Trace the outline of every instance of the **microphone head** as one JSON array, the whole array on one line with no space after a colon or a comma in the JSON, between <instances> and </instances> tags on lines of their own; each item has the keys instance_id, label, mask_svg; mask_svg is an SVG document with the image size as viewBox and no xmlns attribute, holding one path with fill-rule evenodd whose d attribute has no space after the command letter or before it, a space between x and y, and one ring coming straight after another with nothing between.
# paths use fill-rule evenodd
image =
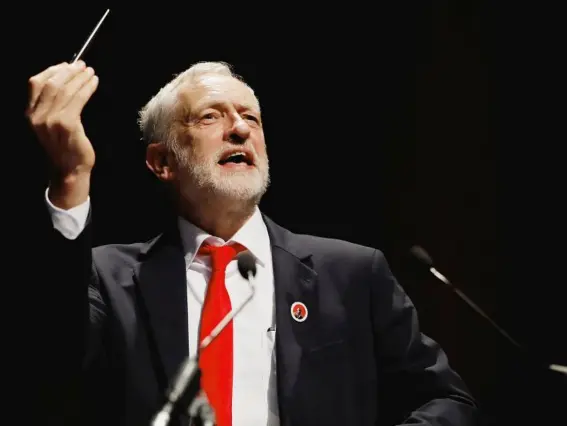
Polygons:
<instances>
[{"instance_id":1,"label":"microphone head","mask_svg":"<svg viewBox=\"0 0 567 426\"><path fill-rule=\"evenodd\" d=\"M418 245L414 245L410 250L411 254L428 267L432 267L433 263L432 259L428 253L422 247Z\"/></svg>"},{"instance_id":2,"label":"microphone head","mask_svg":"<svg viewBox=\"0 0 567 426\"><path fill-rule=\"evenodd\" d=\"M256 274L256 262L254 257L249 251L245 251L237 254L237 260L238 268L240 273L245 279L249 278L250 271L254 277Z\"/></svg>"}]
</instances>

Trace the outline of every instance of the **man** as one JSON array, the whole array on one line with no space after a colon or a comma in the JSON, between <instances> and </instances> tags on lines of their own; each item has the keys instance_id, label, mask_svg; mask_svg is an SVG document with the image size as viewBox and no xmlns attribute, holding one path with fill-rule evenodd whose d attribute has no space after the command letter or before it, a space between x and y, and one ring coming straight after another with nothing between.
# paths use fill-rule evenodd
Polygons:
<instances>
[{"instance_id":1,"label":"man","mask_svg":"<svg viewBox=\"0 0 567 426\"><path fill-rule=\"evenodd\" d=\"M80 121L81 110L97 88L98 79L92 69L81 63L56 65L31 78L28 117L49 158L53 174L44 200L50 221L47 241L59 292L69 292L68 300L53 300L62 319L54 333L67 334L59 339L67 345L72 333L79 334L76 348L62 353L70 363L59 366L58 377L80 377L81 424L147 425L162 405L165 391L185 357L198 355L203 372L203 390L211 402L220 425L384 425L405 424L465 426L475 424L476 406L459 377L449 366L444 352L431 340L420 333L414 307L392 275L381 251L341 241L294 234L280 227L259 211L258 204L269 183L269 168L259 103L252 90L223 63L198 63L167 84L140 112L140 125L147 147L146 166L169 187L176 214L160 236L146 243L89 247L95 213L90 213L89 186L96 155ZM257 262L255 296L211 345L199 353L198 344L225 313L249 296L248 283L237 273L235 254L247 249ZM225 249L226 271L215 253ZM186 422L184 416L175 416L175 421Z\"/></svg>"}]
</instances>

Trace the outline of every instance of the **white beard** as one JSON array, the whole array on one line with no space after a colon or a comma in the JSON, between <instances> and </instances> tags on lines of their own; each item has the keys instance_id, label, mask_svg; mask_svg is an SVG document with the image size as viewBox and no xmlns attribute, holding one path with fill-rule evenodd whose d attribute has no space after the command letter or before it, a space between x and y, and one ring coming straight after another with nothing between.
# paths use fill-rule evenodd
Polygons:
<instances>
[{"instance_id":1,"label":"white beard","mask_svg":"<svg viewBox=\"0 0 567 426\"><path fill-rule=\"evenodd\" d=\"M193 153L183 151L176 154L181 184L181 190L193 200L195 192L221 199L240 201L253 201L258 202L267 190L270 182L268 158L262 159L255 155L255 168L246 170L234 170L224 169L217 164L222 153L220 152L211 158L206 159L200 158Z\"/></svg>"}]
</instances>

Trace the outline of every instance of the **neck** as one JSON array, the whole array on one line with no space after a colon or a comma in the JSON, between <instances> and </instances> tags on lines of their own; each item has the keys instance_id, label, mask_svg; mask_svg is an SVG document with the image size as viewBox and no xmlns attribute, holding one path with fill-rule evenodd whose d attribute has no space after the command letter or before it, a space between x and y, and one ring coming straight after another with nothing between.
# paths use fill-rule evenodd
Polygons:
<instances>
[{"instance_id":1,"label":"neck","mask_svg":"<svg viewBox=\"0 0 567 426\"><path fill-rule=\"evenodd\" d=\"M221 200L209 198L196 203L181 203L180 208L180 213L182 217L209 234L213 235L226 241L233 237L238 231L250 218L254 213L256 206L256 202L252 201L232 200Z\"/></svg>"}]
</instances>

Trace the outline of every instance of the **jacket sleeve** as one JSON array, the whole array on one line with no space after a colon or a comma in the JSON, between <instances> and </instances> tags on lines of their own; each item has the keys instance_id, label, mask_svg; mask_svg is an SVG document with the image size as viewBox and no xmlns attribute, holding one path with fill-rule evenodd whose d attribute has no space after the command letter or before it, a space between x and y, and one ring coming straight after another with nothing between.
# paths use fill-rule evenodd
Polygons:
<instances>
[{"instance_id":1,"label":"jacket sleeve","mask_svg":"<svg viewBox=\"0 0 567 426\"><path fill-rule=\"evenodd\" d=\"M45 409L53 412L67 410L71 402L78 398L86 383L88 366L93 363L102 347L102 337L107 315L107 308L93 261L92 254L92 240L93 224L90 202L70 212L59 211L45 198L42 204L42 209L37 216L36 231L35 236L41 258L37 265L37 270L30 271L34 281L32 317L37 328L35 340L42 363L41 371L34 378L37 382L39 391L38 398Z\"/></svg>"},{"instance_id":2,"label":"jacket sleeve","mask_svg":"<svg viewBox=\"0 0 567 426\"><path fill-rule=\"evenodd\" d=\"M373 259L371 284L372 314L377 358L377 366L380 373L379 388L379 405L384 424L394 424L462 426L477 425L477 407L465 384L456 372L450 367L446 354L438 344L420 331L417 312L412 302L394 277L384 256L380 251L376 251Z\"/></svg>"}]
</instances>

